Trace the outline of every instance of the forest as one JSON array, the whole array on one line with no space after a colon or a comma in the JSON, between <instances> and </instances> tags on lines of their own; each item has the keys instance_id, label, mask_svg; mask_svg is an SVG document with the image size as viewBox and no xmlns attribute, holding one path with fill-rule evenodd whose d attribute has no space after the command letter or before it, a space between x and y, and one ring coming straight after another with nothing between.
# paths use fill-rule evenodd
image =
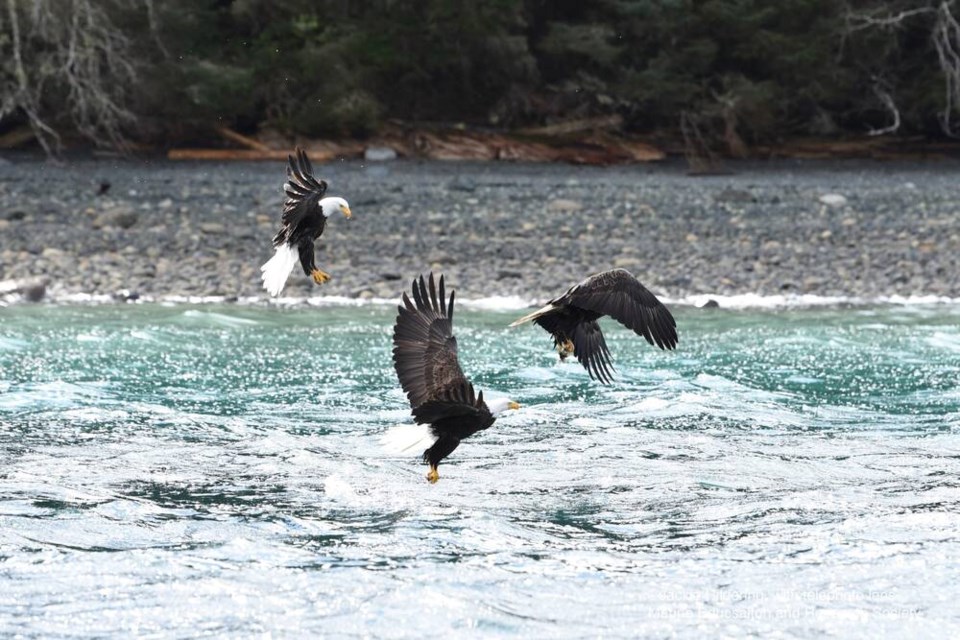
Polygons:
<instances>
[{"instance_id":1,"label":"forest","mask_svg":"<svg viewBox=\"0 0 960 640\"><path fill-rule=\"evenodd\" d=\"M267 130L310 138L367 138L389 126L453 127L508 131L592 118L615 117L617 133L661 141L698 141L727 155L748 155L751 148L797 137L836 138L890 134L936 139L953 138L960 130L960 8L955 0L593 0L419 0L0 0L0 146L42 145L50 154L75 143L111 148L137 145L217 144L217 127L250 135Z\"/></svg>"}]
</instances>

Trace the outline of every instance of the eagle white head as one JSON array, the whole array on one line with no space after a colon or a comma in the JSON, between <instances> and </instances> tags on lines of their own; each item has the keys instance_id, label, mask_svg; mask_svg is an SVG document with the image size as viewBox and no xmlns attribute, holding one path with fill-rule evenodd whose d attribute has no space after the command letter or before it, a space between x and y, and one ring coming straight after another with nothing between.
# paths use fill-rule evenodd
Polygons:
<instances>
[{"instance_id":1,"label":"eagle white head","mask_svg":"<svg viewBox=\"0 0 960 640\"><path fill-rule=\"evenodd\" d=\"M496 416L505 411L519 409L521 405L519 403L507 398L495 398L486 401L487 406L493 416Z\"/></svg>"},{"instance_id":2,"label":"eagle white head","mask_svg":"<svg viewBox=\"0 0 960 640\"><path fill-rule=\"evenodd\" d=\"M325 197L319 201L319 205L321 208L323 215L328 217L339 210L348 220L353 216L346 200L341 197Z\"/></svg>"}]
</instances>

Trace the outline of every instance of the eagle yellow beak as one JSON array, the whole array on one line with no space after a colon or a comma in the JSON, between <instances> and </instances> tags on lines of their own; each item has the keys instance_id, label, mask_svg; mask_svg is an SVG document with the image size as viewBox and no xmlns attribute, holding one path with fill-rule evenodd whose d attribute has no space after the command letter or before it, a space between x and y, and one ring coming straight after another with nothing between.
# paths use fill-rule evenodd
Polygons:
<instances>
[{"instance_id":1,"label":"eagle yellow beak","mask_svg":"<svg viewBox=\"0 0 960 640\"><path fill-rule=\"evenodd\" d=\"M352 217L352 213L349 207L341 207L341 210L344 215L348 220Z\"/></svg>"},{"instance_id":2,"label":"eagle yellow beak","mask_svg":"<svg viewBox=\"0 0 960 640\"><path fill-rule=\"evenodd\" d=\"M521 407L520 403L513 401L509 401L507 407L508 409L513 410L519 409Z\"/></svg>"}]
</instances>

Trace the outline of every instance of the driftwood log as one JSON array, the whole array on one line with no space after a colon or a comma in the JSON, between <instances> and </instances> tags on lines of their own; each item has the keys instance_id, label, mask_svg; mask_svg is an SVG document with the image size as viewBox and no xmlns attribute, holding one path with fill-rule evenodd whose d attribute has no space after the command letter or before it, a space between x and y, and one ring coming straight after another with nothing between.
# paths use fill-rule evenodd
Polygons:
<instances>
[{"instance_id":1,"label":"driftwood log","mask_svg":"<svg viewBox=\"0 0 960 640\"><path fill-rule=\"evenodd\" d=\"M276 160L286 160L290 151L284 150L229 149L180 148L182 149L171 149L168 153L168 158L172 160L211 160L220 161L239 160L243 161ZM323 152L308 151L311 159L317 162L327 162L334 159L335 155Z\"/></svg>"},{"instance_id":2,"label":"driftwood log","mask_svg":"<svg viewBox=\"0 0 960 640\"><path fill-rule=\"evenodd\" d=\"M239 149L171 149L167 156L173 160L283 160L297 142L307 151L311 159L321 163L340 158L362 158L366 149L372 147L388 147L399 156L458 161L491 161L560 162L601 165L657 161L666 158L664 151L644 142L617 135L608 131L622 125L619 116L562 123L511 134L474 131L432 129L428 130L393 131L365 142L351 140L342 142L323 140L313 141L288 141L268 133L269 144L224 128L217 130L224 138L245 148Z\"/></svg>"}]
</instances>

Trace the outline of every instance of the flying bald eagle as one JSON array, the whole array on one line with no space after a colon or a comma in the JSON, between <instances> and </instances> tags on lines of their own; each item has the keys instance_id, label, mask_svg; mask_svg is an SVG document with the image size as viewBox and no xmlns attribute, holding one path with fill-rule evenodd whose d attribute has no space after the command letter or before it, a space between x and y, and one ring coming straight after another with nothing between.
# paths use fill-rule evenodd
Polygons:
<instances>
[{"instance_id":1,"label":"flying bald eagle","mask_svg":"<svg viewBox=\"0 0 960 640\"><path fill-rule=\"evenodd\" d=\"M518 409L520 404L505 399L486 403L482 391L478 395L462 371L458 360L457 343L452 331L454 291L446 301L443 275L439 279L439 293L432 272L426 282L422 276L412 282L413 303L404 292L393 334L393 359L399 380L410 402L414 419L421 427L418 434L412 439L399 428L399 437L413 441L402 449L408 449L425 439L432 445L423 452L423 461L431 466L426 478L432 484L439 479L438 468L439 462L454 451L463 439L491 426L497 414L507 409Z\"/></svg>"},{"instance_id":2,"label":"flying bald eagle","mask_svg":"<svg viewBox=\"0 0 960 640\"><path fill-rule=\"evenodd\" d=\"M510 326L516 326L532 320L551 334L562 361L573 353L592 378L604 383L611 383L613 369L605 340L597 320L604 315L608 315L662 349L674 349L678 341L675 321L668 309L630 273L623 269L615 269L594 275L573 286L563 295L549 301L546 306L513 322Z\"/></svg>"},{"instance_id":3,"label":"flying bald eagle","mask_svg":"<svg viewBox=\"0 0 960 640\"><path fill-rule=\"evenodd\" d=\"M261 267L263 286L273 296L278 296L282 291L289 275L295 267L298 259L305 274L312 277L315 283L322 284L330 279L330 275L316 267L314 241L322 235L328 216L338 211L349 219L352 214L346 200L340 197L324 197L327 189L327 181L314 178L310 162L305 152L297 146L296 157L288 156L287 181L284 185L286 196L283 209L281 228L274 238L275 255Z\"/></svg>"}]
</instances>

